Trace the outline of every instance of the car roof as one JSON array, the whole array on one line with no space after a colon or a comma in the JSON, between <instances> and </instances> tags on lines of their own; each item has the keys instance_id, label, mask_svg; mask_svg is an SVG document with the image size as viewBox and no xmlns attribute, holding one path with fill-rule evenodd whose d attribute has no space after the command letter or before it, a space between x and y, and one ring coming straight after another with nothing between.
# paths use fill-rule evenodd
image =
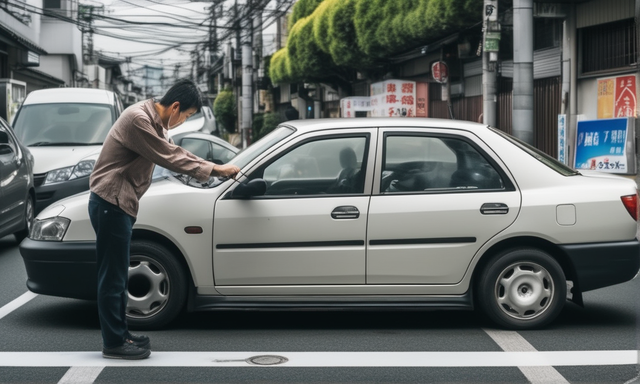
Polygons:
<instances>
[{"instance_id":1,"label":"car roof","mask_svg":"<svg viewBox=\"0 0 640 384\"><path fill-rule=\"evenodd\" d=\"M83 88L52 88L48 89L36 90L28 94L23 104L26 105L34 104L65 103L71 102L76 103L89 103L108 104L112 105L115 103L114 98L114 93L111 91L99 89Z\"/></svg>"},{"instance_id":2,"label":"car roof","mask_svg":"<svg viewBox=\"0 0 640 384\"><path fill-rule=\"evenodd\" d=\"M326 129L347 128L380 127L414 128L427 127L449 129L459 129L471 131L476 131L486 129L487 125L468 121L433 118L415 117L408 118L404 117L365 117L361 118L334 118L294 120L284 122L280 125L288 125L302 132L307 131Z\"/></svg>"}]
</instances>

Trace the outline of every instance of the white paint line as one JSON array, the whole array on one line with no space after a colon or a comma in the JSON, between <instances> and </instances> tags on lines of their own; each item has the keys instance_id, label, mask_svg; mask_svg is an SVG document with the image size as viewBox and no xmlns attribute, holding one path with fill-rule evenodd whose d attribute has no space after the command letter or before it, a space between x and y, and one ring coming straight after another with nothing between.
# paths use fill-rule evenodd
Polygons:
<instances>
[{"instance_id":1,"label":"white paint line","mask_svg":"<svg viewBox=\"0 0 640 384\"><path fill-rule=\"evenodd\" d=\"M38 295L30 291L27 291L22 295L4 306L0 310L0 319L6 316L18 308L37 296Z\"/></svg>"},{"instance_id":2,"label":"white paint line","mask_svg":"<svg viewBox=\"0 0 640 384\"><path fill-rule=\"evenodd\" d=\"M514 331L507 331L483 329L505 352L522 352L527 353L536 352L536 349L523 337L518 333ZM549 364L549 366L529 366L526 364L522 366L518 366L520 370L525 376L531 384L560 384L569 383L556 369L551 366L555 364Z\"/></svg>"},{"instance_id":3,"label":"white paint line","mask_svg":"<svg viewBox=\"0 0 640 384\"><path fill-rule=\"evenodd\" d=\"M104 366L91 367L87 366L88 367L71 367L65 374L57 384L90 384L94 382L100 374L104 368Z\"/></svg>"},{"instance_id":4,"label":"white paint line","mask_svg":"<svg viewBox=\"0 0 640 384\"><path fill-rule=\"evenodd\" d=\"M161 367L258 367L245 362L247 358L264 355L274 355L286 357L289 361L283 364L269 367L526 367L635 365L637 361L637 350L608 350L602 351L489 352L328 352L276 352L272 351L250 352L159 352L153 351L148 359L131 361L107 359L103 358L100 352L0 352L0 367L101 367L110 366Z\"/></svg>"}]
</instances>

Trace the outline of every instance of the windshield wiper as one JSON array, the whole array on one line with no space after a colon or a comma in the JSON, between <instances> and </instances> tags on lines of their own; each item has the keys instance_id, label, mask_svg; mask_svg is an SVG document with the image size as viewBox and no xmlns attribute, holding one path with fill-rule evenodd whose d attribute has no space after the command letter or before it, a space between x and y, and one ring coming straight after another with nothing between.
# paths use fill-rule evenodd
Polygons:
<instances>
[{"instance_id":1,"label":"windshield wiper","mask_svg":"<svg viewBox=\"0 0 640 384\"><path fill-rule=\"evenodd\" d=\"M102 145L102 143L89 143L67 142L36 142L38 143L29 144L28 146L34 147L39 146L79 146L98 145Z\"/></svg>"}]
</instances>

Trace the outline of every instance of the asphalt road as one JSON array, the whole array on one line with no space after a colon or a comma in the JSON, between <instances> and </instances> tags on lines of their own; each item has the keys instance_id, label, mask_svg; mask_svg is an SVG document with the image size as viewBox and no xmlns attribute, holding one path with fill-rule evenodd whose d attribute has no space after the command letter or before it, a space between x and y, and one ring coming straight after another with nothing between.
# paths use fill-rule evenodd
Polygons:
<instances>
[{"instance_id":1,"label":"asphalt road","mask_svg":"<svg viewBox=\"0 0 640 384\"><path fill-rule=\"evenodd\" d=\"M0 238L0 383L513 383L638 383L639 306L640 279L584 294L585 308L568 303L558 320L544 330L513 332L494 329L472 312L444 311L417 312L301 311L227 311L185 314L167 330L147 332L152 341L152 356L141 362L114 361L100 358L101 339L95 303L83 301L28 294L25 284L26 274L14 237ZM246 362L249 357L272 355L287 358L286 363L264 366L255 363L281 361L276 358Z\"/></svg>"}]
</instances>

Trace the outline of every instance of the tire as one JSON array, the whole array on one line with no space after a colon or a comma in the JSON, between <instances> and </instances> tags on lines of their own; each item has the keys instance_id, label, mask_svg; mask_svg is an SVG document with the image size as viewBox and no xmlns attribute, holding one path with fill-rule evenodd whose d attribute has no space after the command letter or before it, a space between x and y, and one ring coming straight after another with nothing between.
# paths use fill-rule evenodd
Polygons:
<instances>
[{"instance_id":1,"label":"tire","mask_svg":"<svg viewBox=\"0 0 640 384\"><path fill-rule=\"evenodd\" d=\"M161 245L153 242L132 240L128 287L128 302L126 311L127 321L130 327L134 329L157 329L163 327L175 319L183 309L186 302L188 280L183 267L171 252Z\"/></svg>"},{"instance_id":2,"label":"tire","mask_svg":"<svg viewBox=\"0 0 640 384\"><path fill-rule=\"evenodd\" d=\"M34 203L31 195L27 195L29 196L25 202L25 223L24 229L19 231L14 234L18 242L20 242L26 238L29 234L35 215Z\"/></svg>"},{"instance_id":3,"label":"tire","mask_svg":"<svg viewBox=\"0 0 640 384\"><path fill-rule=\"evenodd\" d=\"M518 330L540 328L552 322L560 313L566 300L566 281L562 268L555 259L545 252L538 249L528 248L521 248L507 251L494 257L486 266L480 276L477 286L479 306L488 318L501 327Z\"/></svg>"}]
</instances>

